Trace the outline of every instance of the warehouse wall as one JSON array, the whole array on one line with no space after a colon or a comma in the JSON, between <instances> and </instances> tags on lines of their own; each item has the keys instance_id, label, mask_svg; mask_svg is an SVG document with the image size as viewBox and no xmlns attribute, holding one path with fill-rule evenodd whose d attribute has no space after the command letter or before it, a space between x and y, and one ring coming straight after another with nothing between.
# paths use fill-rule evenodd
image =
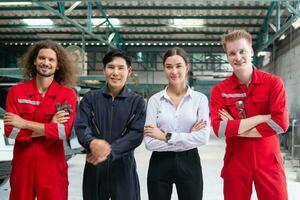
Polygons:
<instances>
[{"instance_id":1,"label":"warehouse wall","mask_svg":"<svg viewBox=\"0 0 300 200\"><path fill-rule=\"evenodd\" d=\"M271 61L263 70L279 75L283 79L287 94L288 110L291 123L293 119L298 119L298 121L295 125L295 134L294 138L295 140L295 144L300 145L300 29L298 29L293 32L291 31L287 37L276 47L277 50L273 53ZM287 135L283 138L284 143L283 145L291 151L291 140L292 138L290 130ZM294 158L300 159L300 148L295 148L295 153Z\"/></svg>"}]
</instances>

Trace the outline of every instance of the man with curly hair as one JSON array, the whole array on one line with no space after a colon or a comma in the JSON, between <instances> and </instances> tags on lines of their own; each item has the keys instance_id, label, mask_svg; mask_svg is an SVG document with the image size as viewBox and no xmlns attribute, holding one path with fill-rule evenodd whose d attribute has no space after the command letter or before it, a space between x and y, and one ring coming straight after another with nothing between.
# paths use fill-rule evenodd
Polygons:
<instances>
[{"instance_id":1,"label":"man with curly hair","mask_svg":"<svg viewBox=\"0 0 300 200\"><path fill-rule=\"evenodd\" d=\"M36 198L39 200L67 200L68 196L68 182L67 165L64 153L64 143L70 135L74 119L77 99L74 90L69 87L75 85L77 68L68 52L60 45L53 41L47 40L38 42L29 48L20 61L21 66L24 68L24 77L27 81L13 87L9 90L6 102L6 113L4 117L5 133L7 137L15 139L14 151L10 181L11 189L10 196L10 200L31 200Z\"/></svg>"}]
</instances>

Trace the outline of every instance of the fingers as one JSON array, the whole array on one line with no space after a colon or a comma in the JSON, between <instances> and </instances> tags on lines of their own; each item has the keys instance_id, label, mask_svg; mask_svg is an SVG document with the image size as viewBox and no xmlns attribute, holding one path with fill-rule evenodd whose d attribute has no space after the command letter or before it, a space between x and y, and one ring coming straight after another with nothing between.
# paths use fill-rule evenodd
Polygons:
<instances>
[{"instance_id":1,"label":"fingers","mask_svg":"<svg viewBox=\"0 0 300 200\"><path fill-rule=\"evenodd\" d=\"M198 131L203 128L207 126L207 121L206 121L202 119L201 120L196 122L191 129L191 131L189 132Z\"/></svg>"},{"instance_id":2,"label":"fingers","mask_svg":"<svg viewBox=\"0 0 300 200\"><path fill-rule=\"evenodd\" d=\"M108 155L100 157L98 157L91 153L90 153L86 156L86 160L89 164L90 163L94 165L97 165L102 162L106 160Z\"/></svg>"},{"instance_id":3,"label":"fingers","mask_svg":"<svg viewBox=\"0 0 300 200\"><path fill-rule=\"evenodd\" d=\"M10 125L14 126L16 122L17 123L21 118L19 116L13 113L6 112L4 116L3 121L5 125Z\"/></svg>"},{"instance_id":4,"label":"fingers","mask_svg":"<svg viewBox=\"0 0 300 200\"><path fill-rule=\"evenodd\" d=\"M53 115L52 122L57 123L63 123L67 122L70 118L69 113L63 110L58 111L54 116Z\"/></svg>"},{"instance_id":5,"label":"fingers","mask_svg":"<svg viewBox=\"0 0 300 200\"><path fill-rule=\"evenodd\" d=\"M233 118L225 109L221 109L218 111L222 120L233 120Z\"/></svg>"},{"instance_id":6,"label":"fingers","mask_svg":"<svg viewBox=\"0 0 300 200\"><path fill-rule=\"evenodd\" d=\"M144 135L150 135L148 136L152 135L153 132L155 128L153 125L147 125L145 126L144 127Z\"/></svg>"}]
</instances>

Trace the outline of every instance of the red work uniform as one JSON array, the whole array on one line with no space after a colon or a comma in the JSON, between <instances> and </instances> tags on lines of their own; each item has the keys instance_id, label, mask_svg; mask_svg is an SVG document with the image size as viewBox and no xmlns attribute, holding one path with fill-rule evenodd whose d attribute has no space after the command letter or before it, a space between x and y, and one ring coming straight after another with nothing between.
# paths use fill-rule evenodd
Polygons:
<instances>
[{"instance_id":1,"label":"red work uniform","mask_svg":"<svg viewBox=\"0 0 300 200\"><path fill-rule=\"evenodd\" d=\"M259 200L288 200L287 193L286 180L279 144L279 134L284 133L288 127L288 117L286 99L286 95L282 80L277 76L258 70L253 66L252 80L248 87L240 83L234 74L214 87L211 94L210 104L212 125L215 133L218 137L225 136L227 145L224 160L224 164L221 175L224 180L224 200L250 200L252 191L252 183L254 182L255 187ZM268 121L260 124L255 127L262 136L261 138L246 138L237 136L241 118L241 114L245 114L248 118L256 115L265 115L270 114L272 118ZM223 121L218 113L219 109L224 109L231 114L234 120ZM243 102L243 106L236 104L236 102ZM241 107L244 107L242 111Z\"/></svg>"},{"instance_id":2,"label":"red work uniform","mask_svg":"<svg viewBox=\"0 0 300 200\"><path fill-rule=\"evenodd\" d=\"M65 159L63 142L69 137L74 120L76 105L76 96L74 91L70 88L62 86L55 81L52 82L44 96L38 92L35 79L18 85L11 88L7 96L6 107L7 112L15 113L24 119L40 123L44 123L45 132L45 136L41 137L31 138L32 131L27 129L20 129L7 125L5 127L5 133L7 137L15 138L14 153L12 164L12 171L10 179L11 191L10 196L10 200L33 200L36 196L38 200L67 200L68 196L68 179L67 164ZM63 104L65 101L72 109L68 122L62 124L54 123L50 121L57 111L57 104Z\"/></svg>"}]
</instances>

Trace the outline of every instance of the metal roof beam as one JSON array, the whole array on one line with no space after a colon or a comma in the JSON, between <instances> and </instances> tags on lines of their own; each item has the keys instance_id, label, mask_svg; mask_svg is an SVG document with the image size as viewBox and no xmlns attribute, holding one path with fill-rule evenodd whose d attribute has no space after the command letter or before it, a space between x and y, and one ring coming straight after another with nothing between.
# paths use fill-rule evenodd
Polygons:
<instances>
[{"instance_id":1,"label":"metal roof beam","mask_svg":"<svg viewBox=\"0 0 300 200\"><path fill-rule=\"evenodd\" d=\"M264 38L267 42L269 39L268 26L269 26L268 24L269 20L272 15L273 12L276 5L276 3L274 2L272 2L268 10L267 15L266 15L263 23L260 29L260 32L258 38L257 47L255 48L260 49L263 43L264 43ZM256 53L258 53L257 51Z\"/></svg>"},{"instance_id":2,"label":"metal roof beam","mask_svg":"<svg viewBox=\"0 0 300 200\"><path fill-rule=\"evenodd\" d=\"M271 44L285 32L292 24L297 18L297 16L292 16L286 23L281 26L280 30L273 35L270 39L270 40L265 43L257 50L258 52L263 50L265 49Z\"/></svg>"},{"instance_id":3,"label":"metal roof beam","mask_svg":"<svg viewBox=\"0 0 300 200\"><path fill-rule=\"evenodd\" d=\"M135 6L130 6L124 5L120 6L116 5L111 6L109 5L102 5L103 10L121 10L119 9L126 10L152 10L157 9L164 10L266 10L270 7L268 6L193 6L175 6L177 5L171 6L173 5L167 6L153 6L149 5L145 6L141 5ZM30 10L34 11L35 10L42 10L42 8L41 7L27 6L7 6L3 7L0 7L0 11L21 10L27 11ZM84 10L87 8L83 6L78 6L77 5L76 10ZM93 6L93 9L97 9L97 6ZM54 7L52 8L56 9L58 8Z\"/></svg>"},{"instance_id":4,"label":"metal roof beam","mask_svg":"<svg viewBox=\"0 0 300 200\"><path fill-rule=\"evenodd\" d=\"M189 42L217 42L215 43L220 42L220 39L211 39L201 38L197 39L193 38L151 38L147 39L141 38L126 38L122 39L125 40L122 42L141 42L139 43L146 42L157 42L168 43L176 41ZM0 38L0 41L5 42L24 42L37 41L42 39L40 38L2 38L4 37ZM60 37L56 37L55 40L64 42L81 42L81 38L76 38L64 37L58 38ZM86 38L85 41L88 42L93 42L95 43L99 41L93 38ZM168 41L165 40L168 39Z\"/></svg>"},{"instance_id":5,"label":"metal roof beam","mask_svg":"<svg viewBox=\"0 0 300 200\"><path fill-rule=\"evenodd\" d=\"M58 1L57 3L59 12L63 15L65 14L64 2L62 2Z\"/></svg>"},{"instance_id":6,"label":"metal roof beam","mask_svg":"<svg viewBox=\"0 0 300 200\"><path fill-rule=\"evenodd\" d=\"M260 15L256 16L250 15L210 15L212 16L204 15L196 15L198 16L192 15L141 15L110 15L109 18L128 19L220 19L224 20L239 19L264 19L265 17ZM6 20L27 19L42 19L47 18L55 20L56 19L60 19L63 17L62 16L66 17L65 15L60 16L56 14L58 16L50 16L46 15L36 16L0 16L0 20ZM86 16L74 16L68 15L69 20L78 19L86 19ZM46 5L45 6L46 10L48 8L58 13L60 13L50 7ZM51 12L53 11L48 10ZM103 17L106 18L108 17Z\"/></svg>"},{"instance_id":7,"label":"metal roof beam","mask_svg":"<svg viewBox=\"0 0 300 200\"><path fill-rule=\"evenodd\" d=\"M173 34L182 35L189 34L193 34L202 35L200 34L209 35L222 35L226 33L224 32L220 32L200 31L197 32L193 31L187 31L183 32L175 31L138 31L139 32L133 31L120 31L118 32L124 35L142 35L146 34L157 35L164 35L164 34L168 35ZM21 34L25 36L27 35L27 36L35 34L48 34L58 35L65 34L80 35L83 33L79 32L68 32L64 31L60 32L56 31L51 31L51 29L48 31L47 29L47 33L44 32L46 31L41 31L37 30L33 32L14 31L12 32L0 32L0 35L10 35ZM95 34L102 34L105 32L98 31L94 31ZM258 32L249 32L253 35L256 35L260 33Z\"/></svg>"},{"instance_id":8,"label":"metal roof beam","mask_svg":"<svg viewBox=\"0 0 300 200\"><path fill-rule=\"evenodd\" d=\"M0 28L34 28L32 29L39 28L50 28L48 29L57 28L75 28L74 25L66 24L46 25L32 25L16 24L18 25L12 24L0 24ZM207 24L204 26L209 27L215 27L219 28L223 27L234 28L240 27L239 28L243 27L244 28L257 28L261 27L261 25L257 23L258 24L231 24L225 23L227 24ZM163 24L123 24L121 25L117 25L113 26L117 29L120 28L127 28L146 27L154 27L152 28L161 27L170 27L169 25Z\"/></svg>"},{"instance_id":9,"label":"metal roof beam","mask_svg":"<svg viewBox=\"0 0 300 200\"><path fill-rule=\"evenodd\" d=\"M34 2L40 6L43 7L51 13L52 13L58 16L62 19L70 23L74 26L78 28L84 32L97 40L101 41L102 42L106 42L105 40L91 32L91 31L88 30L84 27L68 17L64 15L63 15L54 9L47 5L37 0L33 0L33 2Z\"/></svg>"},{"instance_id":10,"label":"metal roof beam","mask_svg":"<svg viewBox=\"0 0 300 200\"><path fill-rule=\"evenodd\" d=\"M287 22L280 27L279 27L280 29L272 36L270 40L266 41L262 46L258 47L257 52L261 51L265 49L271 44L285 32L294 22L294 21L300 17L300 13L298 9L299 9L299 1L296 3L297 9L296 9L289 4L288 2L284 1L283 4L287 9L287 10L291 11L293 15L291 17ZM279 2L276 3L279 4Z\"/></svg>"}]
</instances>

